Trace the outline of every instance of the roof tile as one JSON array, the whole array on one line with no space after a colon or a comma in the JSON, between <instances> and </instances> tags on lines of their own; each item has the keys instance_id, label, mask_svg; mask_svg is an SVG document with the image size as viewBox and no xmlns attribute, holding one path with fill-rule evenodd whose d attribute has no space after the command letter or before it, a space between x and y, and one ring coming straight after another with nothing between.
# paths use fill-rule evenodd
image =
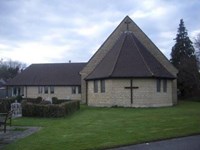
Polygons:
<instances>
[{"instance_id":1,"label":"roof tile","mask_svg":"<svg viewBox=\"0 0 200 150\"><path fill-rule=\"evenodd\" d=\"M172 74L167 71L161 64L146 48L134 35L134 33L130 31L126 31L121 34L121 35L112 48L97 66L91 74L90 73L86 79L87 80L105 78L137 78L147 78L151 77L164 78L175 78Z\"/></svg>"},{"instance_id":2,"label":"roof tile","mask_svg":"<svg viewBox=\"0 0 200 150\"><path fill-rule=\"evenodd\" d=\"M79 73L86 64L87 63L51 63L47 64L33 64L31 65L18 75L14 78L9 81L8 81L7 85L27 85L31 86L38 85L61 85L59 86L66 85L80 85L81 83L81 78Z\"/></svg>"}]
</instances>

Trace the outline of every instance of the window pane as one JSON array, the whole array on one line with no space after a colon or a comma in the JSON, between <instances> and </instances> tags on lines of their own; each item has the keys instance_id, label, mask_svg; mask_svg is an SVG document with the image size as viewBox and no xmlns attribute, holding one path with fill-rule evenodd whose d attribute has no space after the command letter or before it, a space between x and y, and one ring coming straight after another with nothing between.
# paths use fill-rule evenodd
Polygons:
<instances>
[{"instance_id":1,"label":"window pane","mask_svg":"<svg viewBox=\"0 0 200 150\"><path fill-rule=\"evenodd\" d=\"M43 88L44 87L40 86L38 88L38 92L40 95L43 91Z\"/></svg>"},{"instance_id":2,"label":"window pane","mask_svg":"<svg viewBox=\"0 0 200 150\"><path fill-rule=\"evenodd\" d=\"M78 92L80 95L81 91L81 86L78 86Z\"/></svg>"},{"instance_id":3,"label":"window pane","mask_svg":"<svg viewBox=\"0 0 200 150\"><path fill-rule=\"evenodd\" d=\"M20 92L21 96L24 96L24 87L21 87L21 94Z\"/></svg>"},{"instance_id":4,"label":"window pane","mask_svg":"<svg viewBox=\"0 0 200 150\"><path fill-rule=\"evenodd\" d=\"M74 86L72 86L72 94L76 94L76 87Z\"/></svg>"},{"instance_id":5,"label":"window pane","mask_svg":"<svg viewBox=\"0 0 200 150\"><path fill-rule=\"evenodd\" d=\"M13 89L13 95L16 95L17 94L17 90L15 86Z\"/></svg>"},{"instance_id":6,"label":"window pane","mask_svg":"<svg viewBox=\"0 0 200 150\"><path fill-rule=\"evenodd\" d=\"M161 90L161 80L159 79L157 79L157 92L160 92Z\"/></svg>"},{"instance_id":7,"label":"window pane","mask_svg":"<svg viewBox=\"0 0 200 150\"><path fill-rule=\"evenodd\" d=\"M96 79L94 82L94 93L97 93L98 91L98 81Z\"/></svg>"},{"instance_id":8,"label":"window pane","mask_svg":"<svg viewBox=\"0 0 200 150\"><path fill-rule=\"evenodd\" d=\"M167 80L163 80L163 92L167 92Z\"/></svg>"},{"instance_id":9,"label":"window pane","mask_svg":"<svg viewBox=\"0 0 200 150\"><path fill-rule=\"evenodd\" d=\"M54 94L54 87L52 86L50 86L50 93L53 94Z\"/></svg>"},{"instance_id":10,"label":"window pane","mask_svg":"<svg viewBox=\"0 0 200 150\"><path fill-rule=\"evenodd\" d=\"M44 93L47 94L48 94L48 86L45 86L44 89Z\"/></svg>"},{"instance_id":11,"label":"window pane","mask_svg":"<svg viewBox=\"0 0 200 150\"><path fill-rule=\"evenodd\" d=\"M101 80L101 92L104 93L105 91L105 80Z\"/></svg>"}]
</instances>

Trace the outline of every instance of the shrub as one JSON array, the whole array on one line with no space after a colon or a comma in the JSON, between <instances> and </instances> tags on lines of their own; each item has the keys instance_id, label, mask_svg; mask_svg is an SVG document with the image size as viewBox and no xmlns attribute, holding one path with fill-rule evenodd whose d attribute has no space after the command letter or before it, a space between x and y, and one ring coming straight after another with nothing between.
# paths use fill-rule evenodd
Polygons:
<instances>
[{"instance_id":1,"label":"shrub","mask_svg":"<svg viewBox=\"0 0 200 150\"><path fill-rule=\"evenodd\" d=\"M21 95L18 95L16 98L17 102L21 103L22 99L23 99Z\"/></svg>"},{"instance_id":2,"label":"shrub","mask_svg":"<svg viewBox=\"0 0 200 150\"><path fill-rule=\"evenodd\" d=\"M23 101L22 104L22 114L23 116L32 117L63 117L67 115L69 115L76 111L80 109L80 105L79 101L70 101L59 104L54 105L54 104L45 105L43 104L36 104L25 101Z\"/></svg>"},{"instance_id":3,"label":"shrub","mask_svg":"<svg viewBox=\"0 0 200 150\"><path fill-rule=\"evenodd\" d=\"M11 108L11 104L15 102L16 98L17 97L12 97L14 98L4 99L0 99L0 113L4 113L8 112Z\"/></svg>"},{"instance_id":4,"label":"shrub","mask_svg":"<svg viewBox=\"0 0 200 150\"><path fill-rule=\"evenodd\" d=\"M56 97L52 97L52 103L54 104L58 104L58 98Z\"/></svg>"},{"instance_id":5,"label":"shrub","mask_svg":"<svg viewBox=\"0 0 200 150\"><path fill-rule=\"evenodd\" d=\"M44 99L41 97L37 97L36 99L37 103L42 103L40 102Z\"/></svg>"}]
</instances>

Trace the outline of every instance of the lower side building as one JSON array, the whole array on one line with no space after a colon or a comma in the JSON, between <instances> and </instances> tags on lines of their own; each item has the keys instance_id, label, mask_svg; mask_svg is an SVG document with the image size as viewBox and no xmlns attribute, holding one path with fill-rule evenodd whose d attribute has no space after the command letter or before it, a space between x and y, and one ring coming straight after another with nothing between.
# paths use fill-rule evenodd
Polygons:
<instances>
[{"instance_id":1,"label":"lower side building","mask_svg":"<svg viewBox=\"0 0 200 150\"><path fill-rule=\"evenodd\" d=\"M59 99L76 100L80 100L81 98L81 90L80 85L78 86L14 86L10 87L11 92L12 90L12 95L10 96L16 96L20 95L24 97L25 98L34 98L41 97L44 99L53 99L51 98L56 97Z\"/></svg>"}]
</instances>

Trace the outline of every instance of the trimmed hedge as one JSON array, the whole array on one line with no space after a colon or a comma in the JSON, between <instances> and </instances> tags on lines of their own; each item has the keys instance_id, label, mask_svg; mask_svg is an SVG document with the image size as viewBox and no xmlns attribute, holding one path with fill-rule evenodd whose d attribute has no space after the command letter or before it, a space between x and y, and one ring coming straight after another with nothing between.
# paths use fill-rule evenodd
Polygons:
<instances>
[{"instance_id":1,"label":"trimmed hedge","mask_svg":"<svg viewBox=\"0 0 200 150\"><path fill-rule=\"evenodd\" d=\"M22 100L22 115L28 117L63 117L71 114L80 109L80 102L78 101L70 101L59 104L36 104L28 102L24 100L23 102Z\"/></svg>"},{"instance_id":2,"label":"trimmed hedge","mask_svg":"<svg viewBox=\"0 0 200 150\"><path fill-rule=\"evenodd\" d=\"M61 104L61 103L70 101L72 100L59 99L57 97L53 97L52 99L52 103L55 104Z\"/></svg>"},{"instance_id":3,"label":"trimmed hedge","mask_svg":"<svg viewBox=\"0 0 200 150\"><path fill-rule=\"evenodd\" d=\"M38 97L36 98L27 98L23 99L26 100L26 101L31 103L38 104L42 102L42 97Z\"/></svg>"}]
</instances>

